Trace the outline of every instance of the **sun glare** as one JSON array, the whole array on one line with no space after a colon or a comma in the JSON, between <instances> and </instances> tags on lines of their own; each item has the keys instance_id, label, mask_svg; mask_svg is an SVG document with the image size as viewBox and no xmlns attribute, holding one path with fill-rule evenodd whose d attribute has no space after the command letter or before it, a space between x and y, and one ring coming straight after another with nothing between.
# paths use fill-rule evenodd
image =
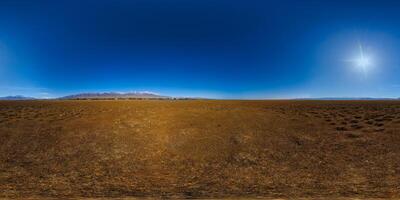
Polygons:
<instances>
[{"instance_id":1,"label":"sun glare","mask_svg":"<svg viewBox=\"0 0 400 200\"><path fill-rule=\"evenodd\" d=\"M356 60L356 62L357 66L362 67L368 67L370 64L370 59L365 57L362 57Z\"/></svg>"},{"instance_id":2,"label":"sun glare","mask_svg":"<svg viewBox=\"0 0 400 200\"><path fill-rule=\"evenodd\" d=\"M354 59L349 60L353 65L356 69L361 70L365 77L367 74L367 73L372 66L373 65L372 60L370 55L366 53L362 45L360 43L358 46L358 51Z\"/></svg>"}]
</instances>

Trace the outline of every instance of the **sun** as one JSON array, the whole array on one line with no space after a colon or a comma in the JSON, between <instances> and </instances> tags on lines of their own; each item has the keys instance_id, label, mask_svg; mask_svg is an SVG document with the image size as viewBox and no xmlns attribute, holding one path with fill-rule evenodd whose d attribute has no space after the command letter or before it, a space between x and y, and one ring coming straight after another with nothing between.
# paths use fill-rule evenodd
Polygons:
<instances>
[{"instance_id":1,"label":"sun","mask_svg":"<svg viewBox=\"0 0 400 200\"><path fill-rule=\"evenodd\" d=\"M356 61L356 64L361 67L366 67L370 65L370 60L368 56L366 55L365 55L363 47L360 43L359 46L359 57Z\"/></svg>"},{"instance_id":2,"label":"sun","mask_svg":"<svg viewBox=\"0 0 400 200\"><path fill-rule=\"evenodd\" d=\"M358 48L357 54L356 54L355 58L349 60L355 68L362 72L365 75L363 76L367 76L368 71L369 71L373 64L372 61L371 56L365 52L364 48L361 43L359 43Z\"/></svg>"},{"instance_id":3,"label":"sun","mask_svg":"<svg viewBox=\"0 0 400 200\"><path fill-rule=\"evenodd\" d=\"M369 58L362 55L357 59L355 61L356 65L359 67L365 68L371 65L370 60Z\"/></svg>"},{"instance_id":4,"label":"sun","mask_svg":"<svg viewBox=\"0 0 400 200\"><path fill-rule=\"evenodd\" d=\"M367 58L361 58L357 60L357 65L361 67L368 67L366 66L370 65L370 60Z\"/></svg>"}]
</instances>

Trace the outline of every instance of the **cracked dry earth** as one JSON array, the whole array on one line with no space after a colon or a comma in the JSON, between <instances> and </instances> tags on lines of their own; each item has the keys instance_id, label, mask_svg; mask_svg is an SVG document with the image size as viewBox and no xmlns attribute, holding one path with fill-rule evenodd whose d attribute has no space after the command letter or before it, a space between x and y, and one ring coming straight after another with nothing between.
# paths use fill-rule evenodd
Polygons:
<instances>
[{"instance_id":1,"label":"cracked dry earth","mask_svg":"<svg viewBox=\"0 0 400 200\"><path fill-rule=\"evenodd\" d=\"M0 198L51 198L119 197L200 198L250 198L255 197L278 198L400 198L400 101L199 101L118 100L114 101L0 101Z\"/></svg>"}]
</instances>

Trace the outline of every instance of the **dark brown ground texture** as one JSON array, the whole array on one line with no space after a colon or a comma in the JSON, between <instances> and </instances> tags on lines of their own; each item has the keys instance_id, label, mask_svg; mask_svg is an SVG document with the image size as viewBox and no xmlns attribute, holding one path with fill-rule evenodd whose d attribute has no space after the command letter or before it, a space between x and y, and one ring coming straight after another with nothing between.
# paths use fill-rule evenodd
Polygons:
<instances>
[{"instance_id":1,"label":"dark brown ground texture","mask_svg":"<svg viewBox=\"0 0 400 200\"><path fill-rule=\"evenodd\" d=\"M252 197L285 198L335 198L340 197L363 198L400 198L400 101L219 101L205 100L201 101L135 100L117 101L0 101L0 197L136 197L191 198Z\"/></svg>"}]
</instances>

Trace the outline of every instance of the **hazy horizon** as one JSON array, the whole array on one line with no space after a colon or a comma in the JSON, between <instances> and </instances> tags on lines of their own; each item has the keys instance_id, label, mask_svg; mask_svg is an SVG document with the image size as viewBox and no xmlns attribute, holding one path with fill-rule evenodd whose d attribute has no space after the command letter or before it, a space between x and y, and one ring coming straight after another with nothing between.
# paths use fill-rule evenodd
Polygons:
<instances>
[{"instance_id":1,"label":"hazy horizon","mask_svg":"<svg viewBox=\"0 0 400 200\"><path fill-rule=\"evenodd\" d=\"M319 100L348 100L379 99L394 99L392 100L400 99L400 97L392 96L394 97L382 97L360 96L321 96L317 97L305 96L297 96L293 97L289 96L285 97L274 96L270 97L260 97L256 98L256 97L251 98L247 97L214 97L192 96L176 96L157 93L149 91L130 91L126 92L110 91L98 92L87 92L73 93L60 96L50 96L52 97L44 96L46 97L40 96L36 96L14 95L10 95L0 96L0 100L2 98L15 97L41 99L56 99L63 98L76 95L87 94L105 94L109 93L124 94L130 94L134 93L141 94L150 94L157 95L161 97L174 98L191 98L223 100L300 100L304 99L305 100L310 99L310 100L314 99Z\"/></svg>"}]
</instances>

